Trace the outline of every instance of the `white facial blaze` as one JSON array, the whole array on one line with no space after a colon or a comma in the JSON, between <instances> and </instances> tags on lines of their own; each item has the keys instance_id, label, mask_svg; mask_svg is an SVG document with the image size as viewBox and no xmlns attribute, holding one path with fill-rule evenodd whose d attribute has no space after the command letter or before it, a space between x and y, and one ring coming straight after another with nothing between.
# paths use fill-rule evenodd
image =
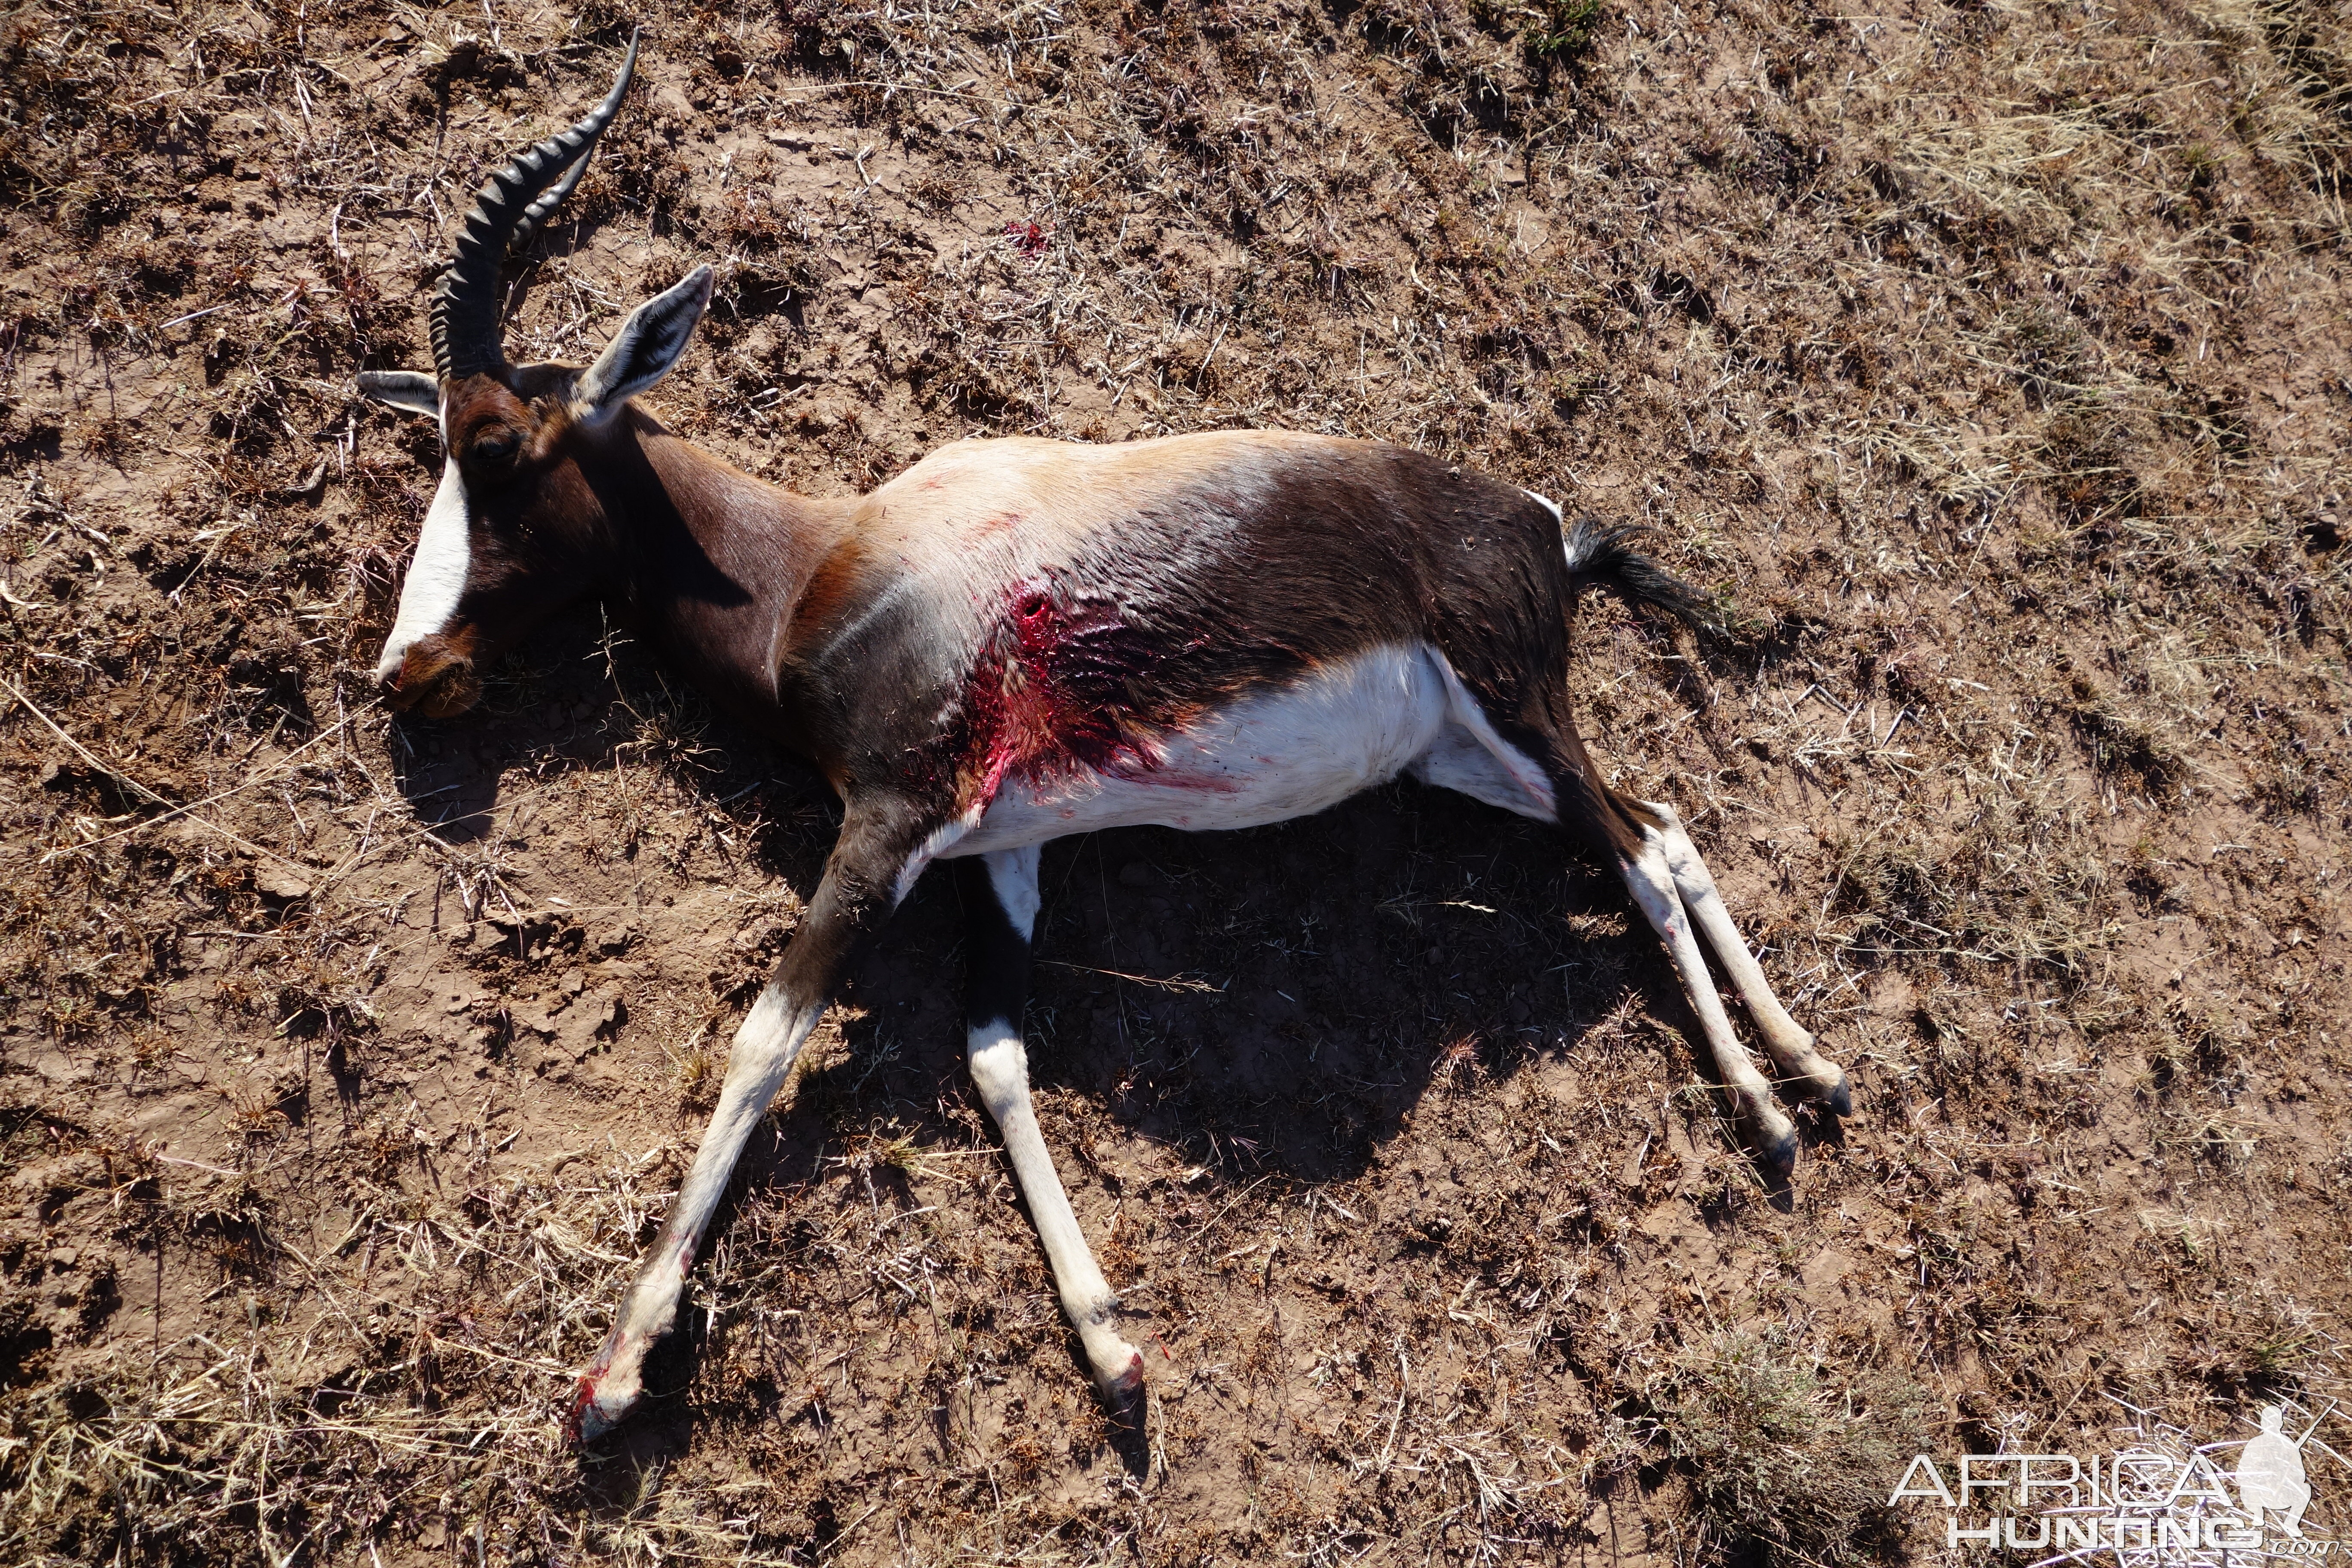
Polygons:
<instances>
[{"instance_id":1,"label":"white facial blaze","mask_svg":"<svg viewBox=\"0 0 2352 1568\"><path fill-rule=\"evenodd\" d=\"M446 629L457 608L467 581L470 555L467 497L458 465L446 458L441 480L425 521L413 561L404 583L397 616L379 662L377 678L385 680L397 671L409 647L417 640Z\"/></svg>"}]
</instances>

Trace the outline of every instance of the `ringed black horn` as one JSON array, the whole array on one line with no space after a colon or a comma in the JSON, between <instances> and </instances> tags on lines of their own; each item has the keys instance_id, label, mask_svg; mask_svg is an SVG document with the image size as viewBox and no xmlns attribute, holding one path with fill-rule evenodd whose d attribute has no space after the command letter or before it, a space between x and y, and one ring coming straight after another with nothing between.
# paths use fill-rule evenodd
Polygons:
<instances>
[{"instance_id":1,"label":"ringed black horn","mask_svg":"<svg viewBox=\"0 0 2352 1568\"><path fill-rule=\"evenodd\" d=\"M634 31L613 87L603 100L575 125L523 151L489 176L465 220L452 260L435 294L430 311L432 345L438 374L444 384L499 368L503 363L498 283L500 264L510 249L519 248L574 189L601 135L611 123L632 80L639 40Z\"/></svg>"}]
</instances>

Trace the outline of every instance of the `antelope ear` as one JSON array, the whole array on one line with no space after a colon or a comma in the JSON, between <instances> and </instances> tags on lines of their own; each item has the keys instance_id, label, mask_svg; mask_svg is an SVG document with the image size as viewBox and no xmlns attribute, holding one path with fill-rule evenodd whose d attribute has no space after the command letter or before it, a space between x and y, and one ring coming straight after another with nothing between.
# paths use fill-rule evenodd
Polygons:
<instances>
[{"instance_id":1,"label":"antelope ear","mask_svg":"<svg viewBox=\"0 0 2352 1568\"><path fill-rule=\"evenodd\" d=\"M417 372L392 371L388 372L362 372L357 378L358 390L365 397L410 412L437 417L440 410L440 386L434 377Z\"/></svg>"},{"instance_id":2,"label":"antelope ear","mask_svg":"<svg viewBox=\"0 0 2352 1568\"><path fill-rule=\"evenodd\" d=\"M672 289L635 310L598 359L579 377L572 401L575 419L592 426L612 417L630 398L654 385L670 372L686 348L693 330L709 302L714 282L710 267L699 267Z\"/></svg>"}]
</instances>

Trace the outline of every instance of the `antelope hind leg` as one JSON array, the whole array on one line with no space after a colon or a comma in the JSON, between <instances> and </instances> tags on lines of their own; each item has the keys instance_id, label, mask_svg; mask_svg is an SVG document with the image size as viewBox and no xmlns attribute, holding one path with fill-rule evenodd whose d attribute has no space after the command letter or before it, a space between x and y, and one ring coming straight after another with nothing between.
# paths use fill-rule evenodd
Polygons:
<instances>
[{"instance_id":1,"label":"antelope hind leg","mask_svg":"<svg viewBox=\"0 0 2352 1568\"><path fill-rule=\"evenodd\" d=\"M1807 1098L1821 1101L1841 1117L1851 1113L1851 1096L1845 1073L1816 1049L1813 1036L1798 1025L1784 1008L1727 912L1711 876L1672 806L1656 803L1643 803L1664 824L1659 838L1671 876L1685 910L1725 968L1757 1027L1782 1080L1795 1084Z\"/></svg>"},{"instance_id":2,"label":"antelope hind leg","mask_svg":"<svg viewBox=\"0 0 2352 1568\"><path fill-rule=\"evenodd\" d=\"M1740 1133L1762 1163L1784 1174L1793 1167L1797 1145L1795 1128L1730 1025L1670 867L1664 834L1645 826L1638 851L1620 867L1631 893L1664 943L1699 1023Z\"/></svg>"}]
</instances>

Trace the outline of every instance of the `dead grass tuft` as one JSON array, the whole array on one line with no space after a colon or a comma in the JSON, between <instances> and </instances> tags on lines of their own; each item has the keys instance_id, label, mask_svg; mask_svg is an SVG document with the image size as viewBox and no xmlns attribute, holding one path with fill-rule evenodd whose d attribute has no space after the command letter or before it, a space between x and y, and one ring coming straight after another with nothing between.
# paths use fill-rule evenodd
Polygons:
<instances>
[{"instance_id":1,"label":"dead grass tuft","mask_svg":"<svg viewBox=\"0 0 2352 1568\"><path fill-rule=\"evenodd\" d=\"M2158 798L2182 780L2188 769L2181 753L2146 722L2125 711L2090 679L2078 674L2071 679L2065 696L2060 699L2057 707L2080 733L2089 748L2092 765L2105 771L2129 773Z\"/></svg>"},{"instance_id":2,"label":"dead grass tuft","mask_svg":"<svg viewBox=\"0 0 2352 1568\"><path fill-rule=\"evenodd\" d=\"M1776 1561L1829 1565L1872 1560L1896 1548L1902 1530L1876 1478L1898 1470L1921 1446L1926 1391L1897 1377L1841 1379L1779 1336L1736 1331L1719 1333L1684 1350L1645 1392L1660 1447L1690 1478L1702 1551L1764 1550Z\"/></svg>"}]
</instances>

